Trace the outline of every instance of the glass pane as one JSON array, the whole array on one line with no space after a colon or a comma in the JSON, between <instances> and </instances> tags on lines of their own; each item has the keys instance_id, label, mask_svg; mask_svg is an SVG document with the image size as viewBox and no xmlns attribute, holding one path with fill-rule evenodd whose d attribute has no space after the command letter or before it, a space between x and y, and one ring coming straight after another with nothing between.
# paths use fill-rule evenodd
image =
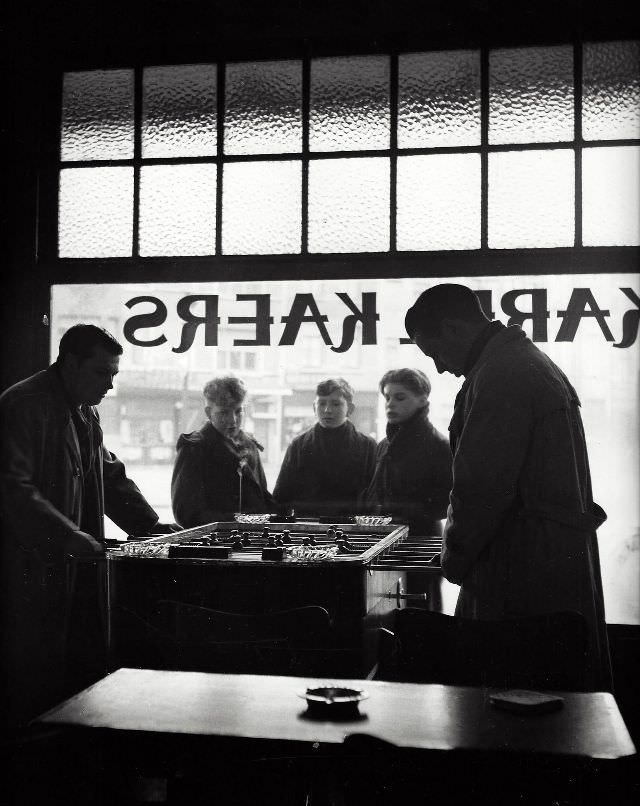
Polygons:
<instances>
[{"instance_id":1,"label":"glass pane","mask_svg":"<svg viewBox=\"0 0 640 806\"><path fill-rule=\"evenodd\" d=\"M142 154L146 158L208 156L215 155L217 148L217 134L216 91L217 69L215 64L197 64L191 65L153 67L144 69L143 88Z\"/></svg>"},{"instance_id":2,"label":"glass pane","mask_svg":"<svg viewBox=\"0 0 640 806\"><path fill-rule=\"evenodd\" d=\"M575 226L574 197L574 156L572 150L559 150L539 151L510 152L489 154L488 223L488 245L492 248L520 248L573 246Z\"/></svg>"},{"instance_id":3,"label":"glass pane","mask_svg":"<svg viewBox=\"0 0 640 806\"><path fill-rule=\"evenodd\" d=\"M480 156L476 154L437 154L433 155L400 157L398 161L397 206L397 249L404 250L476 249L480 247Z\"/></svg>"},{"instance_id":4,"label":"glass pane","mask_svg":"<svg viewBox=\"0 0 640 806\"><path fill-rule=\"evenodd\" d=\"M583 137L588 140L607 139L638 138L640 134L640 42L636 41L622 42L590 43L584 44L583 59L583 115L582 119Z\"/></svg>"},{"instance_id":5,"label":"glass pane","mask_svg":"<svg viewBox=\"0 0 640 806\"><path fill-rule=\"evenodd\" d=\"M480 145L480 63L479 52L470 50L406 54L399 57L398 142L398 148Z\"/></svg>"},{"instance_id":6,"label":"glass pane","mask_svg":"<svg viewBox=\"0 0 640 806\"><path fill-rule=\"evenodd\" d=\"M227 64L225 82L225 125L224 146L226 154L249 154L291 152L301 152L302 143L301 97L302 87L302 69L300 61L278 61Z\"/></svg>"},{"instance_id":7,"label":"glass pane","mask_svg":"<svg viewBox=\"0 0 640 806\"><path fill-rule=\"evenodd\" d=\"M560 141L572 140L574 136L573 79L573 65L572 50L570 46L547 47L497 50L490 53L490 97L489 140L490 144Z\"/></svg>"},{"instance_id":8,"label":"glass pane","mask_svg":"<svg viewBox=\"0 0 640 806\"><path fill-rule=\"evenodd\" d=\"M361 252L388 251L389 244L389 160L385 158L359 158L355 159L334 159L311 161L309 167L309 252Z\"/></svg>"},{"instance_id":9,"label":"glass pane","mask_svg":"<svg viewBox=\"0 0 640 806\"><path fill-rule=\"evenodd\" d=\"M222 251L226 254L263 254L300 253L301 244L301 162L250 162L226 164L224 168L223 193L223 220Z\"/></svg>"},{"instance_id":10,"label":"glass pane","mask_svg":"<svg viewBox=\"0 0 640 806\"><path fill-rule=\"evenodd\" d=\"M64 73L63 86L61 138L61 160L132 159L134 150L133 91L133 70L107 70L105 71L75 72Z\"/></svg>"},{"instance_id":11,"label":"glass pane","mask_svg":"<svg viewBox=\"0 0 640 806\"><path fill-rule=\"evenodd\" d=\"M310 149L314 151L330 151L368 149L384 149L389 147L389 60L387 56L316 59L311 63L310 115Z\"/></svg>"},{"instance_id":12,"label":"glass pane","mask_svg":"<svg viewBox=\"0 0 640 806\"><path fill-rule=\"evenodd\" d=\"M216 195L217 174L215 165L199 164L195 165L167 165L145 166L141 168L140 193L140 255L210 255L215 253Z\"/></svg>"},{"instance_id":13,"label":"glass pane","mask_svg":"<svg viewBox=\"0 0 640 806\"><path fill-rule=\"evenodd\" d=\"M64 169L60 172L59 201L59 224L58 245L60 258L132 256L133 192L133 169L128 167L102 167L98 168L86 168Z\"/></svg>"},{"instance_id":14,"label":"glass pane","mask_svg":"<svg viewBox=\"0 0 640 806\"><path fill-rule=\"evenodd\" d=\"M588 246L603 245L621 246L628 245L640 246L640 147L622 147L591 148L583 150L582 167L583 219L583 244Z\"/></svg>"}]
</instances>

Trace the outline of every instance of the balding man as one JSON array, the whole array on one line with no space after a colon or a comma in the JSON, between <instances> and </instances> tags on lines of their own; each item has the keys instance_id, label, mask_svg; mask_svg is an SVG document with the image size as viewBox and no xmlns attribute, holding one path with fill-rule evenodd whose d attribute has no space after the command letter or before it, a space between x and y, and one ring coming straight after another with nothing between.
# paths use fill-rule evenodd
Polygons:
<instances>
[{"instance_id":1,"label":"balding man","mask_svg":"<svg viewBox=\"0 0 640 806\"><path fill-rule=\"evenodd\" d=\"M443 538L442 567L446 578L461 586L456 613L467 618L499 619L571 610L582 613L589 627L589 647L586 671L589 685L596 689L611 688L610 668L596 530L607 515L593 500L588 458L578 396L563 372L525 336L522 328L487 319L473 290L459 284L441 284L424 291L405 316L406 331L422 352L432 358L438 370L466 378L457 396L450 428L454 480Z\"/></svg>"}]
</instances>

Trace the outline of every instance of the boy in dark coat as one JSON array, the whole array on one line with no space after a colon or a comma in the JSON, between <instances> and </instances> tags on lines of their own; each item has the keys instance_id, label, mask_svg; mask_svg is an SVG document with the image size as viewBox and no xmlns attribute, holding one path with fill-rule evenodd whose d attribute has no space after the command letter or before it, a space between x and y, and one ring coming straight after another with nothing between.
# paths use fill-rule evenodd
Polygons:
<instances>
[{"instance_id":1,"label":"boy in dark coat","mask_svg":"<svg viewBox=\"0 0 640 806\"><path fill-rule=\"evenodd\" d=\"M345 379L333 378L318 383L313 409L318 421L312 428L295 438L287 449L274 490L274 496L281 510L289 514L293 509L298 516L327 515L325 516L352 515L356 512L358 495L368 483L373 470L375 451L375 440L357 431L348 418L354 409L353 390Z\"/></svg>"},{"instance_id":2,"label":"boy in dark coat","mask_svg":"<svg viewBox=\"0 0 640 806\"><path fill-rule=\"evenodd\" d=\"M413 534L438 535L442 532L441 520L445 518L452 484L451 455L448 440L435 429L428 416L431 385L424 373L409 368L388 371L380 381L379 388L384 397L387 420L386 437L377 445L375 473L363 496L363 504L367 511L393 515L394 519L408 523Z\"/></svg>"},{"instance_id":3,"label":"boy in dark coat","mask_svg":"<svg viewBox=\"0 0 640 806\"><path fill-rule=\"evenodd\" d=\"M187 528L217 521L233 520L234 513L268 513L274 511L274 501L267 489L267 483L260 457L261 445L241 428L247 391L243 381L233 376L221 376L210 381L204 388L205 410L208 421L199 431L181 435L178 441L171 488L174 516L180 525Z\"/></svg>"}]
</instances>

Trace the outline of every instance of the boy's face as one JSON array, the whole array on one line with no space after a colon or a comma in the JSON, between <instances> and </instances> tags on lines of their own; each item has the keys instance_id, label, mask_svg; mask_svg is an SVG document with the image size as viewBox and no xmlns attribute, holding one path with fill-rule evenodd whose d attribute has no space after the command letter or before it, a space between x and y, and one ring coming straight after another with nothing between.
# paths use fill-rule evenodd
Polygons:
<instances>
[{"instance_id":1,"label":"boy's face","mask_svg":"<svg viewBox=\"0 0 640 806\"><path fill-rule=\"evenodd\" d=\"M235 438L241 429L244 416L244 408L243 403L231 400L224 399L217 402L210 401L205 408L205 412L209 420L213 426L220 434L231 439Z\"/></svg>"},{"instance_id":2,"label":"boy's face","mask_svg":"<svg viewBox=\"0 0 640 806\"><path fill-rule=\"evenodd\" d=\"M316 396L313 406L314 412L320 425L325 428L337 428L344 424L348 417L349 413L349 405L343 395L338 391L333 391L331 394L323 396Z\"/></svg>"}]
</instances>

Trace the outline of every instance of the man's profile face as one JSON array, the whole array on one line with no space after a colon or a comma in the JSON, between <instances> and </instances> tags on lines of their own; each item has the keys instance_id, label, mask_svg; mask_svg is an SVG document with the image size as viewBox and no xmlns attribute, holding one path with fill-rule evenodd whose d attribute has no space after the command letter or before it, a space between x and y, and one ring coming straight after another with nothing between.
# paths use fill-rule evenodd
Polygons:
<instances>
[{"instance_id":1,"label":"man's profile face","mask_svg":"<svg viewBox=\"0 0 640 806\"><path fill-rule=\"evenodd\" d=\"M413 341L423 353L433 360L439 374L449 372L458 377L462 375L467 351L466 346L463 350L460 344L452 338L444 335L434 336L426 336L418 331L414 334Z\"/></svg>"},{"instance_id":2,"label":"man's profile face","mask_svg":"<svg viewBox=\"0 0 640 806\"><path fill-rule=\"evenodd\" d=\"M239 433L241 429L245 412L243 403L229 398L224 398L217 401L210 401L205 408L205 412L210 422L217 431L224 436L230 439L234 439Z\"/></svg>"},{"instance_id":3,"label":"man's profile face","mask_svg":"<svg viewBox=\"0 0 640 806\"><path fill-rule=\"evenodd\" d=\"M92 355L84 359L71 353L65 356L63 364L63 375L65 388L69 397L74 404L98 405L113 386L113 380L119 369L119 356L113 355L101 347L95 347Z\"/></svg>"},{"instance_id":4,"label":"man's profile face","mask_svg":"<svg viewBox=\"0 0 640 806\"><path fill-rule=\"evenodd\" d=\"M338 391L333 391L330 395L316 396L313 406L316 416L320 425L325 428L337 428L344 424L349 414L349 404L343 395Z\"/></svg>"}]
</instances>

